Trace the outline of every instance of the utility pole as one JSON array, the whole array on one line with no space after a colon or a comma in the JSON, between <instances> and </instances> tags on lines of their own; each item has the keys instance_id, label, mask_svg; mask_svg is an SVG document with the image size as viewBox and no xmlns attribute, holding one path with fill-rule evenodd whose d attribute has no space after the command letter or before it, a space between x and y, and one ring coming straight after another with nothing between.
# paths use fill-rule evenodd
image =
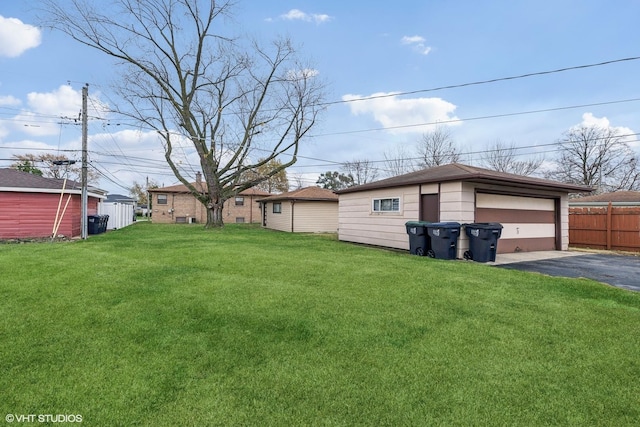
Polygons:
<instances>
[{"instance_id":1,"label":"utility pole","mask_svg":"<svg viewBox=\"0 0 640 427\"><path fill-rule=\"evenodd\" d=\"M87 108L88 88L88 84L85 84L82 89L82 165L81 184L82 188L81 197L81 238L86 240L88 232L88 214L87 210L88 200L87 152L88 126Z\"/></svg>"}]
</instances>

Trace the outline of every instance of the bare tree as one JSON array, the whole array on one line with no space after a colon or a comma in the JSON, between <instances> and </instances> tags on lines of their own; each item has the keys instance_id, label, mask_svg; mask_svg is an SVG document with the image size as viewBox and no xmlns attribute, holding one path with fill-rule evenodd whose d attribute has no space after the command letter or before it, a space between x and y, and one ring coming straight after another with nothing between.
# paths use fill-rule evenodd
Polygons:
<instances>
[{"instance_id":1,"label":"bare tree","mask_svg":"<svg viewBox=\"0 0 640 427\"><path fill-rule=\"evenodd\" d=\"M599 192L622 190L640 190L640 170L637 156L616 129L593 126L582 126L569 130L559 142L560 146L555 168L545 175L549 178L556 179L564 182L596 187Z\"/></svg>"},{"instance_id":2,"label":"bare tree","mask_svg":"<svg viewBox=\"0 0 640 427\"><path fill-rule=\"evenodd\" d=\"M422 169L440 165L458 162L460 158L460 152L453 140L449 129L440 125L433 130L423 134L417 145L418 154L420 158L419 165Z\"/></svg>"},{"instance_id":3,"label":"bare tree","mask_svg":"<svg viewBox=\"0 0 640 427\"><path fill-rule=\"evenodd\" d=\"M517 148L514 143L506 144L498 140L481 156L481 162L484 167L501 172L511 173L519 175L528 176L534 174L540 167L544 161L544 157L532 157L525 160L516 160L519 156L517 152Z\"/></svg>"},{"instance_id":4,"label":"bare tree","mask_svg":"<svg viewBox=\"0 0 640 427\"><path fill-rule=\"evenodd\" d=\"M294 188L292 190L296 190L304 188L306 186L305 182L305 178L303 174L299 172L297 172L289 175L290 179L291 177L290 183L292 180L293 184L289 186Z\"/></svg>"},{"instance_id":5,"label":"bare tree","mask_svg":"<svg viewBox=\"0 0 640 427\"><path fill-rule=\"evenodd\" d=\"M344 163L342 169L346 175L349 175L353 177L353 185L361 185L376 180L379 174L378 170L372 162L366 159L356 159Z\"/></svg>"},{"instance_id":6,"label":"bare tree","mask_svg":"<svg viewBox=\"0 0 640 427\"><path fill-rule=\"evenodd\" d=\"M415 170L414 159L411 158L412 154L408 152L404 146L399 145L394 149L384 153L384 159L385 171L388 176L395 176L409 173Z\"/></svg>"},{"instance_id":7,"label":"bare tree","mask_svg":"<svg viewBox=\"0 0 640 427\"><path fill-rule=\"evenodd\" d=\"M277 39L265 47L257 41L238 39L224 33L223 18L230 17L233 1L197 0L114 0L108 9L99 0L44 0L47 18L45 25L61 31L79 42L116 59L122 70L122 82L117 91L124 103L115 108L116 112L156 131L165 150L165 159L175 175L207 209L207 227L223 226L222 210L224 201L280 172L296 162L300 142L317 120L324 91L316 72L299 61L296 50L289 39ZM207 188L193 185L188 178L192 167L183 163L185 146L196 152ZM261 167L276 158L282 162L272 170L253 179L244 180L245 172Z\"/></svg>"},{"instance_id":8,"label":"bare tree","mask_svg":"<svg viewBox=\"0 0 640 427\"><path fill-rule=\"evenodd\" d=\"M28 171L28 166L32 166L35 171L29 171L33 173L40 170L42 176L50 178L61 179L66 178L80 183L82 173L80 164L61 154L52 154L48 153L38 155L30 154L14 155L12 156L15 161L11 166L17 169ZM96 184L99 180L99 175L94 169L88 169L87 174L88 184Z\"/></svg>"}]
</instances>

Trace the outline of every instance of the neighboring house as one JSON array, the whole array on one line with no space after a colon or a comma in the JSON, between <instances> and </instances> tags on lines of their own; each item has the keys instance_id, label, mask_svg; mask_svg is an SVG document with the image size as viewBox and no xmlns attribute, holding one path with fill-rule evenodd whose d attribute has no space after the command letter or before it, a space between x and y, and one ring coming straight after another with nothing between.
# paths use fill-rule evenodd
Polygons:
<instances>
[{"instance_id":1,"label":"neighboring house","mask_svg":"<svg viewBox=\"0 0 640 427\"><path fill-rule=\"evenodd\" d=\"M98 215L109 215L107 229L110 230L119 229L132 224L135 219L136 200L130 197L118 194L109 194L106 199L101 202L98 207Z\"/></svg>"},{"instance_id":2,"label":"neighboring house","mask_svg":"<svg viewBox=\"0 0 640 427\"><path fill-rule=\"evenodd\" d=\"M39 238L52 236L56 223L59 223L55 234L69 237L81 236L81 184L74 181L42 177L13 169L0 169L0 239L25 238ZM89 187L88 193L87 215L97 215L99 201L106 197L102 190Z\"/></svg>"},{"instance_id":3,"label":"neighboring house","mask_svg":"<svg viewBox=\"0 0 640 427\"><path fill-rule=\"evenodd\" d=\"M569 240L571 246L599 249L631 251L640 251L640 192L634 191L618 191L573 199L569 200Z\"/></svg>"},{"instance_id":4,"label":"neighboring house","mask_svg":"<svg viewBox=\"0 0 640 427\"><path fill-rule=\"evenodd\" d=\"M181 184L167 187L151 189L149 190L152 200L152 222L157 223L206 223L207 217L206 208L191 193L185 185ZM225 201L223 208L223 221L227 223L255 223L261 221L260 207L257 200L270 195L270 193L255 189L248 189L241 192L235 197ZM206 187L199 172L193 184L196 188L206 192Z\"/></svg>"},{"instance_id":5,"label":"neighboring house","mask_svg":"<svg viewBox=\"0 0 640 427\"><path fill-rule=\"evenodd\" d=\"M568 193L591 192L591 188L495 171L455 163L422 170L338 191L339 199L339 240L403 249L409 249L409 241L405 225L407 221L475 223L497 222L503 225L502 235L498 243L497 253L504 253L522 251L567 250L569 241L568 218ZM458 245L458 257L461 258L469 243L465 231L461 229Z\"/></svg>"},{"instance_id":6,"label":"neighboring house","mask_svg":"<svg viewBox=\"0 0 640 427\"><path fill-rule=\"evenodd\" d=\"M271 229L290 232L336 233L338 226L338 197L333 191L316 187L307 187L301 189L260 199L263 213L262 226Z\"/></svg>"}]
</instances>

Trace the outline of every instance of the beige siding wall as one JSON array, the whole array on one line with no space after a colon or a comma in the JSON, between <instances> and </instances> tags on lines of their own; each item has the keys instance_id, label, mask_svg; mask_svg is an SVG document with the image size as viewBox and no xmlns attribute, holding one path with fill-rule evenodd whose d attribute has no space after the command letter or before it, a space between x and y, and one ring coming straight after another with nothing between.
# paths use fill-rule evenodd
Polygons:
<instances>
[{"instance_id":1,"label":"beige siding wall","mask_svg":"<svg viewBox=\"0 0 640 427\"><path fill-rule=\"evenodd\" d=\"M474 222L475 214L475 187L473 184L464 182L451 182L447 183L442 183L440 187L440 222L457 222L461 224L470 223ZM464 232L464 228L461 226L457 248L458 252L457 257L462 258L465 251L469 249L469 243Z\"/></svg>"},{"instance_id":2,"label":"beige siding wall","mask_svg":"<svg viewBox=\"0 0 640 427\"><path fill-rule=\"evenodd\" d=\"M421 186L411 186L392 189L374 190L340 195L338 232L340 240L409 250L409 245L405 222L419 219L419 194L432 194L438 191L438 184L430 184ZM566 193L540 190L537 191L494 185L460 182L440 183L440 222L458 222L462 224L475 222L476 190L508 192L541 197L560 198L560 207L562 250L568 250L568 198ZM389 197L401 197L401 211L397 213L373 213L371 205L374 198L386 198ZM554 202L515 196L516 209L530 209L539 202L538 209L548 209ZM458 242L458 257L462 258L464 253L469 247L469 242L462 226ZM549 227L539 224L532 228L523 226L519 230L520 234L534 235L543 231L538 227L548 227L543 232L546 234L555 232ZM512 234L510 229L503 229L503 235L507 238Z\"/></svg>"},{"instance_id":3,"label":"beige siding wall","mask_svg":"<svg viewBox=\"0 0 640 427\"><path fill-rule=\"evenodd\" d=\"M562 244L561 250L568 250L569 246L569 216L568 195L563 193L560 200L560 208L561 210L560 215L562 230L561 240Z\"/></svg>"},{"instance_id":4,"label":"beige siding wall","mask_svg":"<svg viewBox=\"0 0 640 427\"><path fill-rule=\"evenodd\" d=\"M336 233L338 228L338 202L325 201L296 201L293 207L294 211L294 232L305 232Z\"/></svg>"},{"instance_id":5,"label":"beige siding wall","mask_svg":"<svg viewBox=\"0 0 640 427\"><path fill-rule=\"evenodd\" d=\"M419 202L420 186L409 186L403 187L343 194L339 195L339 215L338 232L340 240L388 247L409 250L409 241L405 225L406 221L419 220ZM400 198L400 212L372 212L372 201L376 198L396 198Z\"/></svg>"},{"instance_id":6,"label":"beige siding wall","mask_svg":"<svg viewBox=\"0 0 640 427\"><path fill-rule=\"evenodd\" d=\"M291 232L291 201L281 201L281 213L273 213L273 208L274 202L268 202L265 204L266 214L266 228L282 231Z\"/></svg>"}]
</instances>

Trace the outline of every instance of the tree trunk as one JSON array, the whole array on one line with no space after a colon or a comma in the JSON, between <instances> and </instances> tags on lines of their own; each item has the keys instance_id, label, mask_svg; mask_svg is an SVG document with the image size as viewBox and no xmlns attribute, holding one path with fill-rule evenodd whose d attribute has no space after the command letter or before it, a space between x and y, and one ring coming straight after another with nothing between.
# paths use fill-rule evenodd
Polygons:
<instances>
[{"instance_id":1,"label":"tree trunk","mask_svg":"<svg viewBox=\"0 0 640 427\"><path fill-rule=\"evenodd\" d=\"M216 203L210 203L207 207L207 221L204 227L208 229L211 228L220 228L224 226L223 217L223 202Z\"/></svg>"}]
</instances>

